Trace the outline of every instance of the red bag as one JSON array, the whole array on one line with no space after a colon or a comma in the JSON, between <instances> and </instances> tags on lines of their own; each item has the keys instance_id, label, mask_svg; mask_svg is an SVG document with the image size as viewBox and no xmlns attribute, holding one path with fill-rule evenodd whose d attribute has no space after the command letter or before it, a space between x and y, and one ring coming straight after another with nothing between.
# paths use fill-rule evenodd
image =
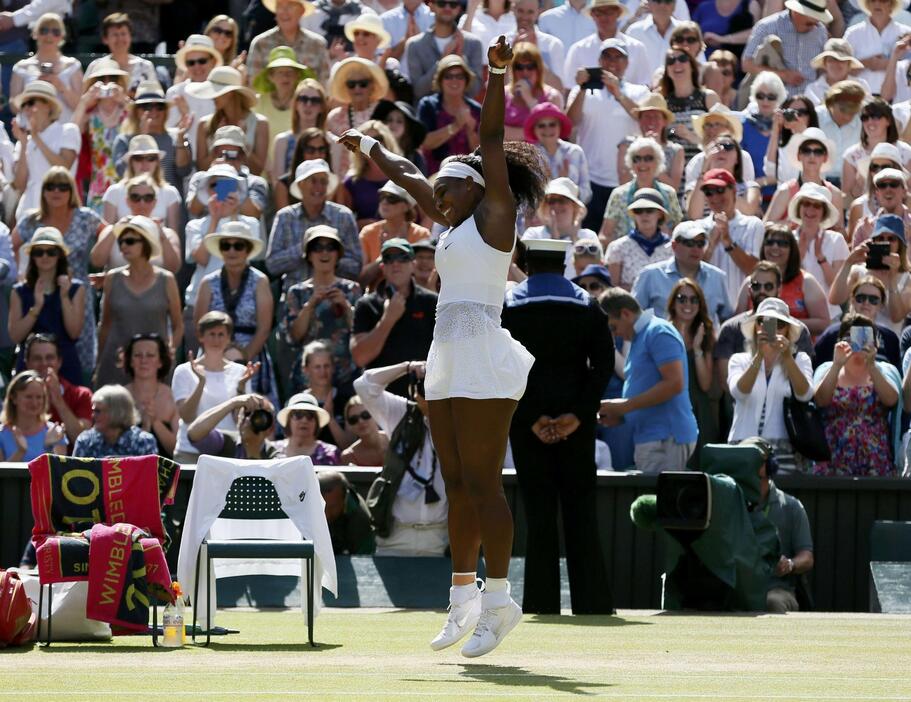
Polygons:
<instances>
[{"instance_id":1,"label":"red bag","mask_svg":"<svg viewBox=\"0 0 911 702\"><path fill-rule=\"evenodd\" d=\"M37 622L37 617L25 592L24 586L17 574L0 569L0 648L23 645L29 643L34 638Z\"/></svg>"}]
</instances>

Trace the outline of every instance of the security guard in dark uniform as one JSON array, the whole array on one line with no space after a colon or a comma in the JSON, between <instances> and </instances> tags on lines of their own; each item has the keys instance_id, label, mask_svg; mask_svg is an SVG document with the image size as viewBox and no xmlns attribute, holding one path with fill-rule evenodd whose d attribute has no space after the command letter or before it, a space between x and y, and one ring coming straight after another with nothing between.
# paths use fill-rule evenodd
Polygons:
<instances>
[{"instance_id":1,"label":"security guard in dark uniform","mask_svg":"<svg viewBox=\"0 0 911 702\"><path fill-rule=\"evenodd\" d=\"M509 438L518 481L528 520L523 609L527 613L560 613L558 506L562 517L572 605L574 614L612 614L613 606L597 524L596 495L595 432L600 398L614 368L614 346L607 319L594 298L564 277L565 255L570 242L554 240L529 240L524 243L527 280L507 291L501 324L536 357L526 389L513 417Z\"/></svg>"}]
</instances>

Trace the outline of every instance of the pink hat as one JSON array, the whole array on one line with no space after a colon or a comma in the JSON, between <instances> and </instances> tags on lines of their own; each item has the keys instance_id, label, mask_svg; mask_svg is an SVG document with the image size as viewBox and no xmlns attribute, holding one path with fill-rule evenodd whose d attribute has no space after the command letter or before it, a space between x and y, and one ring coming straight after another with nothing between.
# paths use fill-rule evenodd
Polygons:
<instances>
[{"instance_id":1,"label":"pink hat","mask_svg":"<svg viewBox=\"0 0 911 702\"><path fill-rule=\"evenodd\" d=\"M565 140L570 136L572 129L572 123L563 111L551 102L543 102L536 105L531 111L524 124L524 132L526 141L530 143L537 143L537 139L534 133L534 126L540 120L548 117L557 119L561 123L560 138Z\"/></svg>"}]
</instances>

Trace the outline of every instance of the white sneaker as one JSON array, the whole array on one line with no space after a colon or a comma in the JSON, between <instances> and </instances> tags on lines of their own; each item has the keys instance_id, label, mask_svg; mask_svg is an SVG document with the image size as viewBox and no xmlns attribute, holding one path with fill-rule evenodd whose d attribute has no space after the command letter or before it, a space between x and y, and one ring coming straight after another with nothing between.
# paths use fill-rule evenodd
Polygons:
<instances>
[{"instance_id":1,"label":"white sneaker","mask_svg":"<svg viewBox=\"0 0 911 702\"><path fill-rule=\"evenodd\" d=\"M441 631L430 643L431 648L436 651L444 649L456 643L465 637L465 635L475 628L481 615L482 606L482 589L477 589L470 598L460 604L451 603L449 607L449 615Z\"/></svg>"},{"instance_id":2,"label":"white sneaker","mask_svg":"<svg viewBox=\"0 0 911 702\"><path fill-rule=\"evenodd\" d=\"M522 615L522 609L511 597L507 605L501 607L484 609L472 636L460 651L464 657L478 657L486 654L496 648L511 630L520 622Z\"/></svg>"}]
</instances>

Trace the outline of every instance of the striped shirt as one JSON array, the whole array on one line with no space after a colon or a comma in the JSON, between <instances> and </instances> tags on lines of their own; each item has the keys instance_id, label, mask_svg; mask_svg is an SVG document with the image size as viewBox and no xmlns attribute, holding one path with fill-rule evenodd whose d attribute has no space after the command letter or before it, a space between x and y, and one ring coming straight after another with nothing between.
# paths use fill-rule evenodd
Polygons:
<instances>
[{"instance_id":1,"label":"striped shirt","mask_svg":"<svg viewBox=\"0 0 911 702\"><path fill-rule=\"evenodd\" d=\"M797 86L787 85L788 93L792 95L804 92L807 84L816 79L816 71L811 65L812 60L823 51L828 35L825 25L821 23L806 33L798 33L791 19L789 10L785 10L761 19L754 27L743 53L743 58L754 58L759 47L767 36L774 34L781 39L783 59L788 69L799 71L805 78L805 82Z\"/></svg>"}]
</instances>

